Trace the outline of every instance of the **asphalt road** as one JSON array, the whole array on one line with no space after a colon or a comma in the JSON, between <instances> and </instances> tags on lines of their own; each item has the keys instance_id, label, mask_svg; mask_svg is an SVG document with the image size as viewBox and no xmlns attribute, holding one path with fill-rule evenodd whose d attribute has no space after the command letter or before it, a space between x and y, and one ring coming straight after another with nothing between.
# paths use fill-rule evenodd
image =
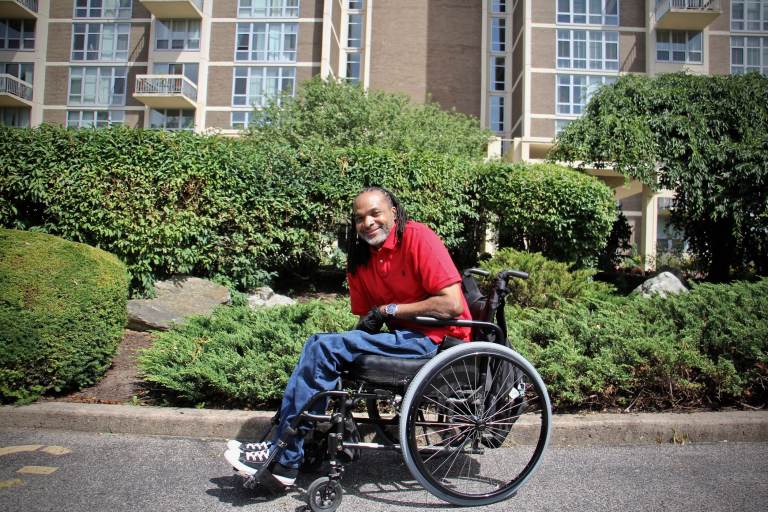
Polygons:
<instances>
[{"instance_id":1,"label":"asphalt road","mask_svg":"<svg viewBox=\"0 0 768 512\"><path fill-rule=\"evenodd\" d=\"M539 471L514 499L480 509L455 508L436 500L415 483L397 452L365 452L363 459L348 466L343 482L345 494L340 512L458 510L531 511L764 511L768 502L768 443L720 443L702 444L550 449ZM285 495L259 496L240 488L223 456L225 441L215 440L33 430L0 430L0 510L8 512L77 511L296 511L304 509L303 494L314 476L300 476L298 490Z\"/></svg>"}]
</instances>

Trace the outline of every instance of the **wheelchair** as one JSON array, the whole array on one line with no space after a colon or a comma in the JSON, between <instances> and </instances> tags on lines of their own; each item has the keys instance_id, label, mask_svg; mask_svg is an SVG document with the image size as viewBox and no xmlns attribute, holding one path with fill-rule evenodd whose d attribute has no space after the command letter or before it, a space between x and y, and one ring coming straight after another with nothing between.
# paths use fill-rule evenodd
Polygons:
<instances>
[{"instance_id":1,"label":"wheelchair","mask_svg":"<svg viewBox=\"0 0 768 512\"><path fill-rule=\"evenodd\" d=\"M472 320L443 320L421 316L416 321L426 325L451 325L471 327L473 342L446 338L432 359L406 359L369 355L360 356L344 374L336 389L315 394L277 444L264 468L278 458L290 435L305 433L303 472L328 468L327 474L313 481L307 491L308 506L311 511L335 511L341 503L343 494L341 483L345 463L352 462L366 449L400 450L411 475L429 492L443 501L460 506L483 506L513 497L538 467L548 443L551 427L551 404L545 384L532 365L509 346L504 311L505 299L509 292L509 278L528 278L524 272L508 270L498 273L488 293L482 293L475 276L488 277L488 271L470 268L462 273L462 290L470 307ZM269 487L270 472L263 469L243 481L246 488ZM378 443L363 442L357 426L370 423L377 434ZM327 404L324 414L310 413L323 405ZM273 428L278 422L277 414L272 420Z\"/></svg>"}]
</instances>

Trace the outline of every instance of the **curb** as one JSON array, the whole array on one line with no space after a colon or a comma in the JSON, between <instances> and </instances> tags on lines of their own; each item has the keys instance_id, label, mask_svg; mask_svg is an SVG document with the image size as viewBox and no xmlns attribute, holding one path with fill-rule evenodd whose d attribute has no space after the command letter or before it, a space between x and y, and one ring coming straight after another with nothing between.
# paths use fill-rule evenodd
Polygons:
<instances>
[{"instance_id":1,"label":"curb","mask_svg":"<svg viewBox=\"0 0 768 512\"><path fill-rule=\"evenodd\" d=\"M258 439L269 426L273 412L259 411L197 409L55 402L46 402L22 406L0 406L0 428L65 430L104 433L228 439ZM671 443L730 442L768 442L768 411L728 411L724 412L661 413L554 415L550 443L554 446L605 446Z\"/></svg>"}]
</instances>

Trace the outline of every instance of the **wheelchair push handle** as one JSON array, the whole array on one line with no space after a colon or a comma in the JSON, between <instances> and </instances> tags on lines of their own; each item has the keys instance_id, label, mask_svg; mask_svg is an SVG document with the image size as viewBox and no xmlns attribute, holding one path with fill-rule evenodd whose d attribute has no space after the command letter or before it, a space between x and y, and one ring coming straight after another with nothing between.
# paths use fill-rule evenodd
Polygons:
<instances>
[{"instance_id":1,"label":"wheelchair push handle","mask_svg":"<svg viewBox=\"0 0 768 512\"><path fill-rule=\"evenodd\" d=\"M498 280L506 280L512 277L526 280L529 278L529 274L525 272L517 270L513 270L504 270L498 274Z\"/></svg>"}]
</instances>

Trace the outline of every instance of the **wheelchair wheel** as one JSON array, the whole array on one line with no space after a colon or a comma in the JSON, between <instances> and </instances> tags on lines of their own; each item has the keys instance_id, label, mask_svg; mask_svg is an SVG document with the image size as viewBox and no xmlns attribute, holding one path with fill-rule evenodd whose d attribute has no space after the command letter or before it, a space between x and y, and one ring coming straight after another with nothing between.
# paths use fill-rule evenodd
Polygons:
<instances>
[{"instance_id":1,"label":"wheelchair wheel","mask_svg":"<svg viewBox=\"0 0 768 512\"><path fill-rule=\"evenodd\" d=\"M491 504L513 496L536 470L548 442L551 425L551 406L546 388L533 366L520 355L506 346L485 342L473 342L454 348L435 357L421 369L409 386L403 401L400 420L400 442L405 461L413 476L433 495L455 505L474 506Z\"/></svg>"},{"instance_id":2,"label":"wheelchair wheel","mask_svg":"<svg viewBox=\"0 0 768 512\"><path fill-rule=\"evenodd\" d=\"M310 509L314 512L333 512L338 508L342 501L343 493L340 483L327 477L321 477L312 482L309 487L307 493L307 501Z\"/></svg>"}]
</instances>

